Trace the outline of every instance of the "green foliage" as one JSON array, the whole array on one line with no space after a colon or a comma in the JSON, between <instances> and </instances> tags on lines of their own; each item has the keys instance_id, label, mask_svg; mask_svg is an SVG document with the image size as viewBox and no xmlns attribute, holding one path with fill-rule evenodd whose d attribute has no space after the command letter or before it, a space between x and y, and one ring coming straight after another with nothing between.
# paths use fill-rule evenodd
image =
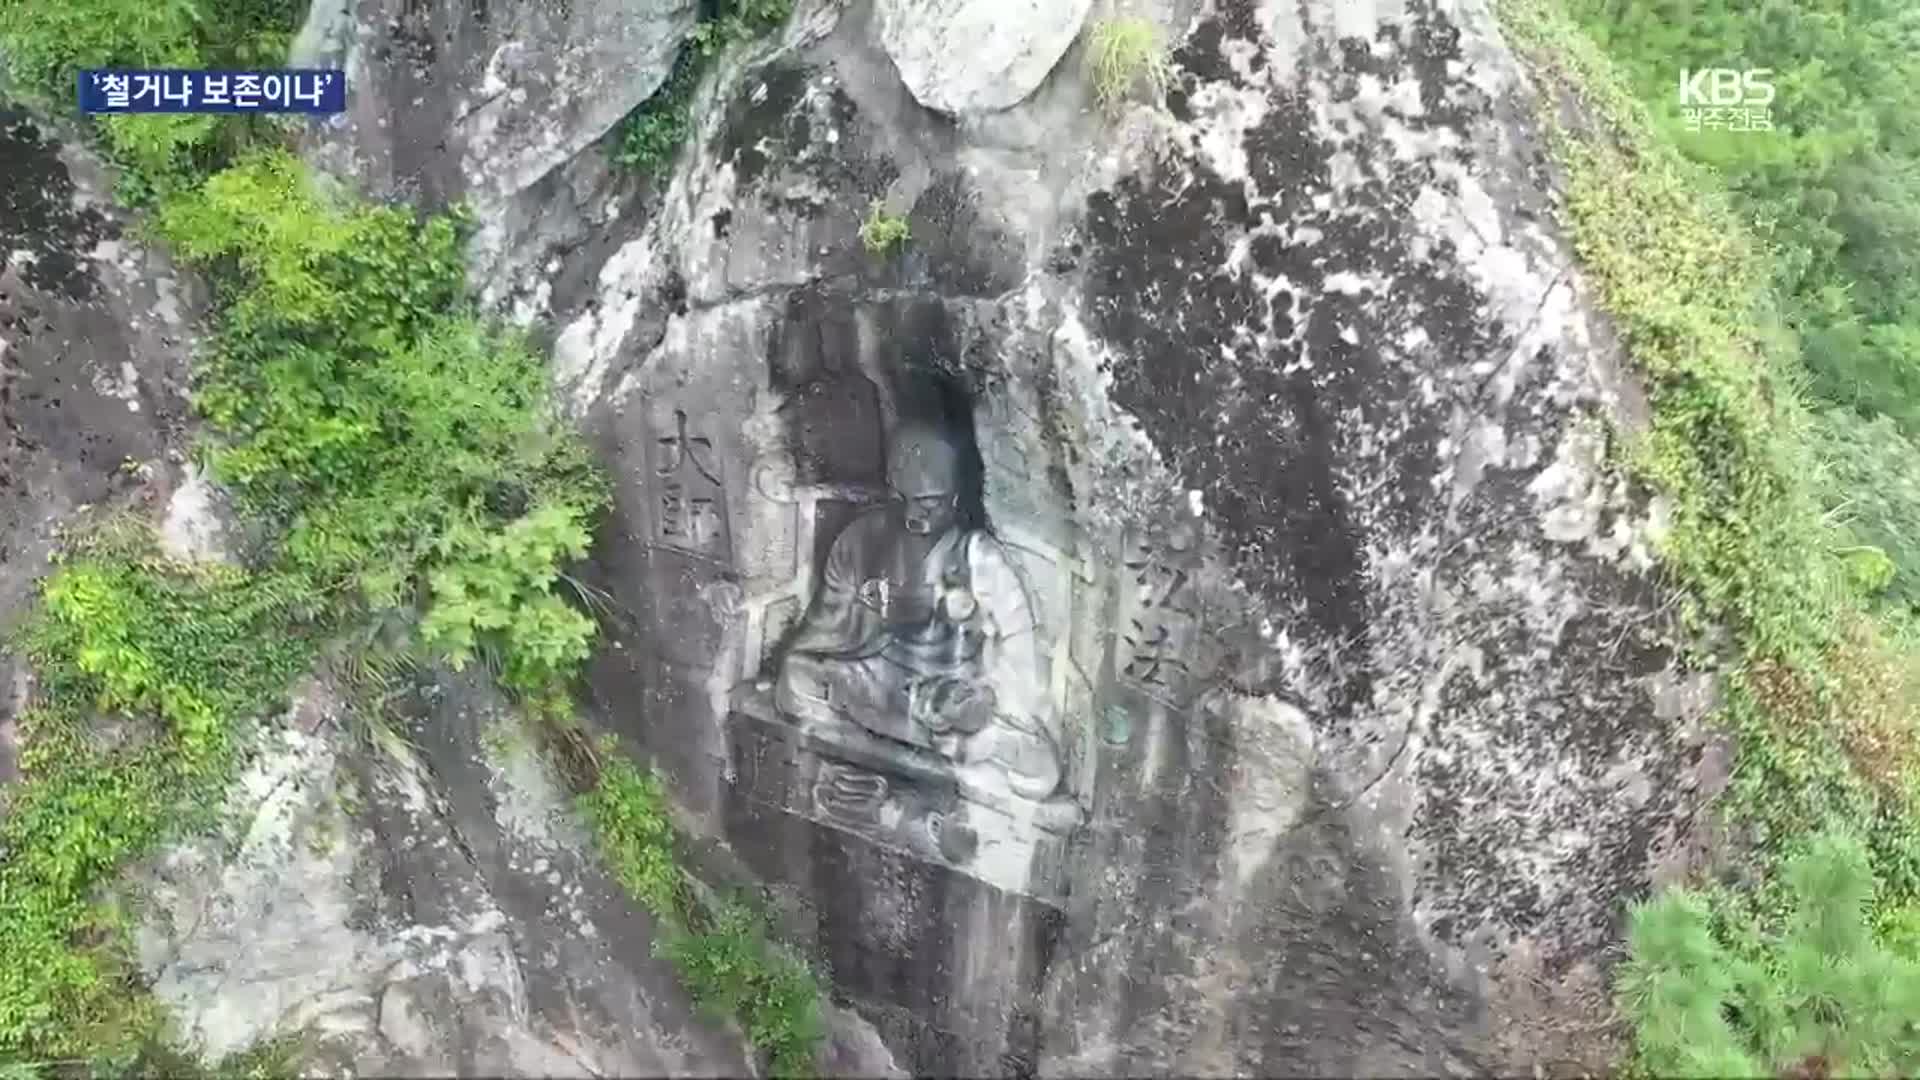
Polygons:
<instances>
[{"instance_id":1,"label":"green foliage","mask_svg":"<svg viewBox=\"0 0 1920 1080\"><path fill-rule=\"evenodd\" d=\"M683 44L666 82L616 127L611 158L616 165L650 176L662 175L673 163L690 130L692 97L706 68L705 56L694 43Z\"/></svg>"},{"instance_id":2,"label":"green foliage","mask_svg":"<svg viewBox=\"0 0 1920 1080\"><path fill-rule=\"evenodd\" d=\"M79 70L118 65L145 67L195 66L201 58L201 23L195 0L155 0L147 4L126 0L75 0L54 5L32 0L7 0L0 4L0 50L4 50L10 83L22 94L58 101L71 99Z\"/></svg>"},{"instance_id":3,"label":"green foliage","mask_svg":"<svg viewBox=\"0 0 1920 1080\"><path fill-rule=\"evenodd\" d=\"M1680 66L1790 66L1783 41L1745 51L1714 20L1783 20L1807 4L1699 5L1635 23L1636 0L1584 5L1596 35L1670 35L1665 46L1622 54L1640 82L1623 82L1615 65L1542 0L1502 0L1501 18L1545 81L1581 95L1601 123L1581 133L1558 130L1552 111L1542 112L1571 175L1567 223L1583 262L1648 382L1654 411L1649 433L1623 442L1621 462L1673 500L1673 524L1659 547L1664 563L1691 597L1697 626L1709 618L1736 633L1723 720L1739 737L1734 777L1721 807L1757 863L1742 890L1704 898L1669 892L1634 917L1634 962L1619 979L1623 1002L1638 1021L1643 1064L1654 1074L1759 1075L1790 1068L1912 1069L1912 1031L1892 1018L1914 1016L1912 969L1890 966L1905 953L1869 947L1862 926L1905 927L1920 896L1920 815L1916 815L1916 653L1907 623L1880 592L1899 588L1913 540L1903 531L1911 495L1892 475L1912 455L1889 420L1862 427L1843 410L1808 411L1800 388L1820 389L1821 323L1807 315L1814 300L1845 316L1857 283L1838 280L1877 256L1824 239L1782 201L1756 223L1756 188L1743 188L1731 157L1787 177L1873 142L1890 147L1887 134L1845 128L1845 111L1805 110L1831 87L1802 70L1782 82L1777 106L1801 108L1783 140L1695 141L1676 151L1671 101ZM1865 847L1825 835L1838 822L1860 829Z\"/></svg>"},{"instance_id":4,"label":"green foliage","mask_svg":"<svg viewBox=\"0 0 1920 1080\"><path fill-rule=\"evenodd\" d=\"M1750 935L1737 944L1720 940L1712 907L1704 897L1675 889L1635 908L1629 925L1630 959L1617 980L1623 1008L1635 1026L1642 1061L1654 1075L1770 1076L1817 1065L1821 1075L1912 1075L1920 1066L1920 962L1886 947L1874 934L1866 917L1876 887L1864 846L1841 834L1819 835L1785 870L1792 908L1779 933Z\"/></svg>"},{"instance_id":5,"label":"green foliage","mask_svg":"<svg viewBox=\"0 0 1920 1080\"><path fill-rule=\"evenodd\" d=\"M151 717L164 724L183 752L196 761L219 754L226 734L221 718L266 708L278 697L292 674L304 668L312 654L296 631L315 614L304 581L294 577L252 574L226 567L177 567L150 553L139 554L137 534L107 538L44 582L40 616L26 642L51 700L79 703L102 713Z\"/></svg>"},{"instance_id":6,"label":"green foliage","mask_svg":"<svg viewBox=\"0 0 1920 1080\"><path fill-rule=\"evenodd\" d=\"M1820 414L1812 430L1825 469L1822 487L1829 512L1840 518L1863 545L1868 545L1880 555L1885 565L1866 554L1865 583L1870 591L1883 592L1885 600L1904 610L1920 610L1920 447L1903 435L1892 419L1884 417L1865 422L1851 412L1835 409Z\"/></svg>"},{"instance_id":7,"label":"green foliage","mask_svg":"<svg viewBox=\"0 0 1920 1080\"><path fill-rule=\"evenodd\" d=\"M819 987L807 967L766 940L763 918L738 900L721 902L703 932L670 936L663 950L680 972L695 1001L718 1012L739 1017L752 1044L767 1053L774 1076L808 1076L816 1073L815 1052L823 1033L818 1010Z\"/></svg>"},{"instance_id":8,"label":"green foliage","mask_svg":"<svg viewBox=\"0 0 1920 1080\"><path fill-rule=\"evenodd\" d=\"M889 212L881 200L876 199L871 203L868 214L859 230L860 241L869 253L884 256L906 245L911 239L910 223L905 216Z\"/></svg>"},{"instance_id":9,"label":"green foliage","mask_svg":"<svg viewBox=\"0 0 1920 1080\"><path fill-rule=\"evenodd\" d=\"M699 22L678 53L667 80L616 127L610 157L615 164L648 176L662 175L672 164L690 132L692 98L708 68L726 49L775 30L790 17L792 0L736 0L719 4L712 15Z\"/></svg>"},{"instance_id":10,"label":"green foliage","mask_svg":"<svg viewBox=\"0 0 1920 1080\"><path fill-rule=\"evenodd\" d=\"M1863 615L1873 575L1860 559L1856 537L1833 529L1814 485L1821 474L1812 417L1801 402L1798 340L1781 325L1769 250L1755 242L1715 175L1676 152L1603 54L1542 0L1504 0L1501 17L1547 82L1558 81L1590 102L1602 125L1597 133L1556 132L1557 150L1571 172L1566 223L1585 267L1648 381L1654 411L1649 433L1622 442L1622 462L1672 500L1672 525L1658 547L1665 565L1690 596L1697 627L1711 619L1734 630L1740 649L1728 674L1725 722L1739 735L1738 756L1726 806L1763 862L1775 861L1834 819L1871 824L1872 856L1890 906L1920 898L1920 841L1913 786L1915 702L1897 691L1906 646Z\"/></svg>"},{"instance_id":11,"label":"green foliage","mask_svg":"<svg viewBox=\"0 0 1920 1080\"><path fill-rule=\"evenodd\" d=\"M1098 20L1090 27L1085 56L1086 71L1097 102L1104 109L1115 110L1138 88L1144 87L1155 102L1165 94L1170 72L1165 41L1158 27L1149 20L1135 17Z\"/></svg>"},{"instance_id":12,"label":"green foliage","mask_svg":"<svg viewBox=\"0 0 1920 1080\"><path fill-rule=\"evenodd\" d=\"M594 788L581 797L581 811L594 829L598 846L622 886L655 916L661 930L658 949L676 965L689 992L705 1007L740 1019L752 1044L767 1055L775 1076L807 1076L816 1073L814 1058L823 1033L818 1004L821 991L807 966L767 939L763 917L738 900L723 901L710 910L700 907L677 866L675 835L661 782L611 751Z\"/></svg>"},{"instance_id":13,"label":"green foliage","mask_svg":"<svg viewBox=\"0 0 1920 1080\"><path fill-rule=\"evenodd\" d=\"M221 436L206 451L211 469L249 509L285 524L285 556L330 591L344 591L376 610L410 603L407 585L423 561L477 559L487 537L537 504L578 524L600 508L605 497L580 445L550 428L542 363L523 342L491 330L464 308L457 220L444 218L422 223L397 208L347 207L323 196L293 159L278 152L252 155L160 213L158 228L185 261L208 268L225 303L213 353L202 366L197 404ZM541 604L535 636L555 630L557 612ZM525 551L558 559L567 547ZM437 634L461 623L456 619L432 623ZM552 574L550 561L527 573Z\"/></svg>"},{"instance_id":14,"label":"green foliage","mask_svg":"<svg viewBox=\"0 0 1920 1080\"><path fill-rule=\"evenodd\" d=\"M1814 394L1830 402L1893 419L1909 437L1920 433L1920 12L1889 0L1686 0L1574 0L1571 7L1628 77L1666 140L1693 159L1710 165L1733 193L1736 207L1768 239L1771 275L1783 301L1783 314L1804 340L1803 358ZM1676 89L1679 69L1707 65L1775 69L1774 133L1688 132L1683 125Z\"/></svg>"},{"instance_id":15,"label":"green foliage","mask_svg":"<svg viewBox=\"0 0 1920 1080\"><path fill-rule=\"evenodd\" d=\"M353 640L424 603L417 642L460 666L479 653L496 661L502 682L550 720L565 713L565 688L588 653L594 623L561 598L562 564L586 554L590 523L607 494L581 443L552 424L542 364L521 339L483 323L464 296L458 215L423 221L399 208L366 206L323 190L291 155L264 148L243 121L186 117L116 117L103 134L132 179L123 192L155 206L150 229L213 284L219 310L212 347L197 375L196 402L212 436L201 449L208 466L270 534L255 569L189 569L164 563L134 533L109 534L45 583L43 608L26 643L42 679L28 729L27 779L10 790L0 846L0 1068L33 1076L55 1062L198 1076L208 1071L171 1049L157 1005L130 982L122 928L98 898L120 866L209 809L236 764L237 735L275 700L331 633ZM778 951L733 907L709 921L683 887L657 782L615 765L585 803L623 883L672 929L662 946L681 960L702 999L736 1012L779 1070L806 1072L818 1037L817 990L807 969ZM288 0L179 0L129 6L126 0L84 0L64 6L0 0L0 44L13 79L59 100L77 67L117 64L189 66L268 63L283 50L295 10ZM746 0L698 26L666 86L624 126L622 163L657 170L678 150L699 76L724 49L783 22L790 0ZM270 1049L218 1065L217 1075L254 1076L286 1071L285 1055ZM97 732L100 714L120 717L111 739Z\"/></svg>"},{"instance_id":16,"label":"green foliage","mask_svg":"<svg viewBox=\"0 0 1920 1080\"><path fill-rule=\"evenodd\" d=\"M0 0L0 54L5 57L5 79L16 96L64 113L74 97L78 72L86 68L115 66L199 68L276 66L284 62L292 31L305 9L289 0L105 0ZM124 168L123 193L143 205L190 183L224 156L267 130L257 118L153 114L99 117L109 154Z\"/></svg>"},{"instance_id":17,"label":"green foliage","mask_svg":"<svg viewBox=\"0 0 1920 1080\"><path fill-rule=\"evenodd\" d=\"M477 648L499 656L507 688L552 708L585 655L593 624L554 593L562 564L585 553L588 522L605 500L581 442L552 425L541 364L522 342L483 325L464 297L457 222L328 198L290 155L257 150L196 188L170 192L154 214L154 231L211 280L221 309L195 397L212 435L202 455L269 534L253 568L178 568L157 557L136 529L103 533L44 583L42 608L24 643L40 674L35 712L26 719L28 779L10 790L0 850L0 1060L70 1057L152 1066L166 1054L156 1007L129 984L115 929L95 900L119 868L209 807L234 769L237 738L312 663L322 639L427 607L420 644L461 659ZM100 716L114 716L111 739L96 732Z\"/></svg>"},{"instance_id":18,"label":"green foliage","mask_svg":"<svg viewBox=\"0 0 1920 1080\"><path fill-rule=\"evenodd\" d=\"M598 784L581 798L581 811L594 829L599 849L626 890L659 920L677 919L683 903L682 886L674 853L674 832L667 812L664 792L657 778L622 758L612 758L603 766Z\"/></svg>"},{"instance_id":19,"label":"green foliage","mask_svg":"<svg viewBox=\"0 0 1920 1080\"><path fill-rule=\"evenodd\" d=\"M785 23L792 13L792 0L724 0L716 6L713 16L703 19L695 28L691 39L699 53L710 58L717 57L727 49L771 32Z\"/></svg>"},{"instance_id":20,"label":"green foliage","mask_svg":"<svg viewBox=\"0 0 1920 1080\"><path fill-rule=\"evenodd\" d=\"M510 688L533 694L567 678L588 657L595 626L591 619L566 604L553 591L562 563L585 557L590 542L579 507L562 504L542 505L500 530L489 530L470 520L455 524L440 540L438 564L429 574L433 603L419 630L423 643L444 651L458 671L479 647L487 647L501 657L502 682Z\"/></svg>"},{"instance_id":21,"label":"green foliage","mask_svg":"<svg viewBox=\"0 0 1920 1080\"><path fill-rule=\"evenodd\" d=\"M9 811L0 824L0 953L0 1052L31 1050L53 1056L96 1055L150 1036L142 1003L125 1001L118 958L105 946L76 946L90 929L104 925L93 897L123 860L144 850L181 822L181 806L210 799L232 763L230 716L267 710L311 657L304 596L297 582L227 570L168 565L127 529L104 535L43 583L43 604L22 641L40 676L36 708L23 719L30 780L11 789ZM86 722L103 711L125 717L116 738L101 738Z\"/></svg>"}]
</instances>

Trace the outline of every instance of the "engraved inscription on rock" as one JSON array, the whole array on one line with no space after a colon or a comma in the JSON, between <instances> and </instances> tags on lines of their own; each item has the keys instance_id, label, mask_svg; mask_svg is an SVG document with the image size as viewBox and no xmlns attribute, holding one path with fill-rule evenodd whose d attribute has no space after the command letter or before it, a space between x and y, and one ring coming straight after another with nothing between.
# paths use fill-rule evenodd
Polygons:
<instances>
[{"instance_id":1,"label":"engraved inscription on rock","mask_svg":"<svg viewBox=\"0 0 1920 1080\"><path fill-rule=\"evenodd\" d=\"M1198 526L1182 522L1137 537L1129 545L1122 566L1122 607L1114 662L1117 681L1148 699L1173 709L1186 709L1204 686L1202 610L1198 584L1202 560L1198 545Z\"/></svg>"}]
</instances>

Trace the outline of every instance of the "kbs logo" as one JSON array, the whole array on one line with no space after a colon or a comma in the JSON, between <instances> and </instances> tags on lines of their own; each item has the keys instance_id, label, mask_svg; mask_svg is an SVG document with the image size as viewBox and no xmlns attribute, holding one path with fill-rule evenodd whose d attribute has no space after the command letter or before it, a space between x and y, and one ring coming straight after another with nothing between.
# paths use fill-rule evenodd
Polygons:
<instances>
[{"instance_id":1,"label":"kbs logo","mask_svg":"<svg viewBox=\"0 0 1920 1080\"><path fill-rule=\"evenodd\" d=\"M1685 107L1714 106L1742 106L1766 108L1774 101L1775 91L1770 81L1773 69L1761 68L1741 70L1718 68L1692 70L1682 69L1680 77L1680 106Z\"/></svg>"},{"instance_id":2,"label":"kbs logo","mask_svg":"<svg viewBox=\"0 0 1920 1080\"><path fill-rule=\"evenodd\" d=\"M1747 132L1773 130L1770 107L1775 97L1775 89L1770 80L1773 68L1744 69L1706 68L1681 70L1679 82L1679 103L1688 131L1697 132L1706 129Z\"/></svg>"}]
</instances>

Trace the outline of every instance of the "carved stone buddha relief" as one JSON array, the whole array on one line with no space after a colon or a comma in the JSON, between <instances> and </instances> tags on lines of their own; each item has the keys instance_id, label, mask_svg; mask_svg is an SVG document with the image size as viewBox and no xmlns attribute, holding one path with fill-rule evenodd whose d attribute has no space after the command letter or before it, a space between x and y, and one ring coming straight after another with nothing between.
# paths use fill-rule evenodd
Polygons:
<instances>
[{"instance_id":1,"label":"carved stone buddha relief","mask_svg":"<svg viewBox=\"0 0 1920 1080\"><path fill-rule=\"evenodd\" d=\"M832 512L824 501L815 505L818 531L805 606L760 673L736 694L736 713L796 747L787 768L763 771L756 797L982 879L1008 891L1046 897L1061 891L1066 845L1082 814L1066 784L1068 755L1049 660L1049 648L1022 562L981 520L976 492L967 492L969 433L952 421L911 414L895 422L885 441L884 488L878 498Z\"/></svg>"}]
</instances>

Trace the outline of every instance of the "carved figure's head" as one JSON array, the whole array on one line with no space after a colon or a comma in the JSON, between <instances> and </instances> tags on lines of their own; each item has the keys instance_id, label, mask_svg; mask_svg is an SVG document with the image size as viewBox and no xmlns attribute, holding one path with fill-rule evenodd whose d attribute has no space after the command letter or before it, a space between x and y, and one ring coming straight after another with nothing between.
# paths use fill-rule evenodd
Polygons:
<instances>
[{"instance_id":1,"label":"carved figure's head","mask_svg":"<svg viewBox=\"0 0 1920 1080\"><path fill-rule=\"evenodd\" d=\"M889 486L905 503L905 528L916 535L938 534L950 527L958 517L960 471L958 450L951 440L933 428L916 424L901 427L893 439L888 464Z\"/></svg>"}]
</instances>

